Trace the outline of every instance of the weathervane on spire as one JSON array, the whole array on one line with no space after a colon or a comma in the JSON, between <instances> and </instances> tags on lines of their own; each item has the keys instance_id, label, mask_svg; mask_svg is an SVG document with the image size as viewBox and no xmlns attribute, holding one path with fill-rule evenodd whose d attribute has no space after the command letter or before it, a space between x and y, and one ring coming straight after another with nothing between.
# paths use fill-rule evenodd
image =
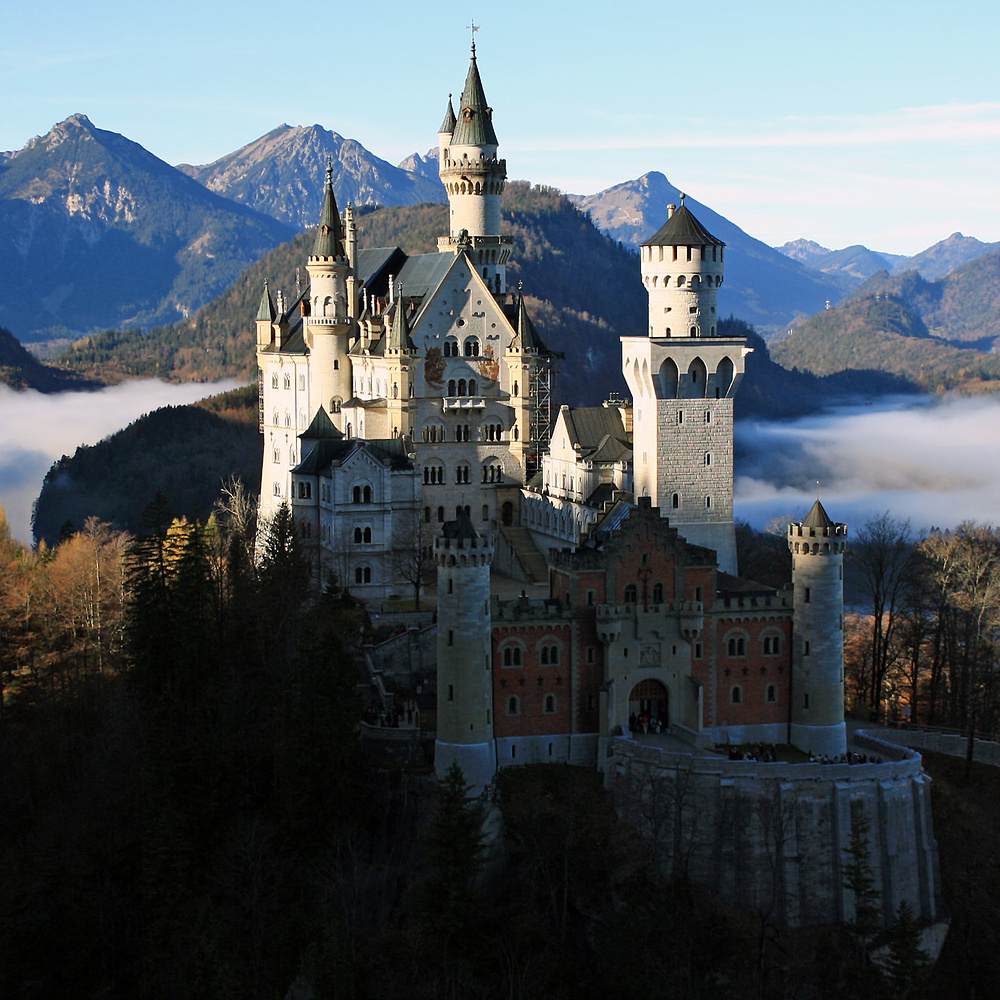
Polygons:
<instances>
[{"instance_id":1,"label":"weathervane on spire","mask_svg":"<svg viewBox=\"0 0 1000 1000\"><path fill-rule=\"evenodd\" d=\"M476 50L475 39L475 32L479 30L481 26L476 26L473 20L468 27L471 29L472 35L472 53L474 57Z\"/></svg>"}]
</instances>

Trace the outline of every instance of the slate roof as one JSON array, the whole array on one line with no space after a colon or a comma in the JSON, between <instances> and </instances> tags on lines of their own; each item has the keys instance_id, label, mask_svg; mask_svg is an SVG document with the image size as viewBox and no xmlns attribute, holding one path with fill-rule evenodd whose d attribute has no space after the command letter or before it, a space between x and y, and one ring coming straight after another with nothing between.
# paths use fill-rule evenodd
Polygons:
<instances>
[{"instance_id":1,"label":"slate roof","mask_svg":"<svg viewBox=\"0 0 1000 1000\"><path fill-rule=\"evenodd\" d=\"M448 253L413 254L407 258L405 264L396 277L397 288L401 287L401 293L408 298L422 298L433 292L440 284L456 259L455 255Z\"/></svg>"},{"instance_id":2,"label":"slate roof","mask_svg":"<svg viewBox=\"0 0 1000 1000\"><path fill-rule=\"evenodd\" d=\"M325 409L321 406L317 411L308 428L299 435L300 439L340 439L344 437L343 433L333 424Z\"/></svg>"},{"instance_id":3,"label":"slate roof","mask_svg":"<svg viewBox=\"0 0 1000 1000\"><path fill-rule=\"evenodd\" d=\"M684 204L684 196L681 195L681 205L653 236L643 242L642 246L689 246L706 245L725 246L724 242L710 234L701 224Z\"/></svg>"},{"instance_id":4,"label":"slate roof","mask_svg":"<svg viewBox=\"0 0 1000 1000\"><path fill-rule=\"evenodd\" d=\"M267 278L265 278L264 285L264 289L256 318L257 321L262 321L273 322L276 317L276 311L274 303L269 291Z\"/></svg>"},{"instance_id":5,"label":"slate roof","mask_svg":"<svg viewBox=\"0 0 1000 1000\"><path fill-rule=\"evenodd\" d=\"M313 251L313 256L334 257L344 257L343 235L332 182L332 165L328 163L325 195L318 228L317 236Z\"/></svg>"},{"instance_id":6,"label":"slate roof","mask_svg":"<svg viewBox=\"0 0 1000 1000\"><path fill-rule=\"evenodd\" d=\"M825 529L835 527L835 523L830 518L818 498L817 499L803 523L804 527Z\"/></svg>"},{"instance_id":7,"label":"slate roof","mask_svg":"<svg viewBox=\"0 0 1000 1000\"><path fill-rule=\"evenodd\" d=\"M325 475L333 463L342 463L356 451L362 449L366 450L381 462L388 462L393 470L412 468L412 461L409 456L408 439L404 438L368 440L356 438L348 439L342 437L338 439L330 438L320 439L314 448L292 472L298 475Z\"/></svg>"},{"instance_id":8,"label":"slate roof","mask_svg":"<svg viewBox=\"0 0 1000 1000\"><path fill-rule=\"evenodd\" d=\"M628 439L620 411L615 407L591 407L566 408L562 413L569 438L574 447L578 447L582 458L597 462L627 461L632 455L632 446Z\"/></svg>"},{"instance_id":9,"label":"slate roof","mask_svg":"<svg viewBox=\"0 0 1000 1000\"><path fill-rule=\"evenodd\" d=\"M457 122L452 135L452 145L473 145L496 146L498 142L492 123L492 110L487 104L476 60L475 47L473 47L469 71L461 99Z\"/></svg>"}]
</instances>

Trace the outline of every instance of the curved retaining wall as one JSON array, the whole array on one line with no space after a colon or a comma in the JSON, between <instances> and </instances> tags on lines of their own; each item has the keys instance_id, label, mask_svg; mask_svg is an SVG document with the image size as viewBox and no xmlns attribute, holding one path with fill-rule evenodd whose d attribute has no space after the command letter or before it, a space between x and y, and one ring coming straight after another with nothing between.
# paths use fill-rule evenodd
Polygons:
<instances>
[{"instance_id":1,"label":"curved retaining wall","mask_svg":"<svg viewBox=\"0 0 1000 1000\"><path fill-rule=\"evenodd\" d=\"M878 764L765 764L667 752L622 738L610 741L602 768L620 814L651 839L658 864L667 874L686 874L737 905L764 911L772 918L796 927L848 921L854 917L853 894L841 886L852 826L867 816L870 865L878 886L884 924L891 925L900 902L907 900L917 915L933 922L940 910L940 882L930 803L930 783L918 754L873 738L871 746L885 761Z\"/></svg>"}]
</instances>

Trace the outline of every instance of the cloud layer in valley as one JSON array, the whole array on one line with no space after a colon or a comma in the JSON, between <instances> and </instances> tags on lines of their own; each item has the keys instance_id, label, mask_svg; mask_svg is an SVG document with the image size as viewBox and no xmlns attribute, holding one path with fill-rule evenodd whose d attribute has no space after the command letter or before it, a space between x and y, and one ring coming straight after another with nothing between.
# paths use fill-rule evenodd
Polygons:
<instances>
[{"instance_id":1,"label":"cloud layer in valley","mask_svg":"<svg viewBox=\"0 0 1000 1000\"><path fill-rule=\"evenodd\" d=\"M94 443L122 428L143 414L167 405L183 405L237 386L235 381L206 384L193 383L175 384L145 380L125 383L94 392L80 392L46 395L31 391L16 392L0 384L0 501L15 537L28 541L31 537L30 521L32 505L40 490L44 476L52 464L64 454L73 454L79 446Z\"/></svg>"},{"instance_id":2,"label":"cloud layer in valley","mask_svg":"<svg viewBox=\"0 0 1000 1000\"><path fill-rule=\"evenodd\" d=\"M736 488L736 516L762 528L773 519L802 516L818 494L832 517L856 526L884 510L909 519L915 528L952 527L963 520L1000 521L1000 400L993 397L936 401L901 399L843 408L831 413L787 423L748 423L737 427Z\"/></svg>"}]
</instances>

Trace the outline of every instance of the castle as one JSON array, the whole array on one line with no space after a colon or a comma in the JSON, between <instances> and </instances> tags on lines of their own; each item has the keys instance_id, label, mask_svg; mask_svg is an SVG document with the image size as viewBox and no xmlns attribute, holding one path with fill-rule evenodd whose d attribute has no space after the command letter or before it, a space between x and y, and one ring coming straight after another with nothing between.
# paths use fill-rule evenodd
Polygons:
<instances>
[{"instance_id":1,"label":"castle","mask_svg":"<svg viewBox=\"0 0 1000 1000\"><path fill-rule=\"evenodd\" d=\"M486 787L500 768L543 761L601 766L610 782L632 782L638 766L630 734L640 725L666 731L693 749L716 743L791 743L818 756L844 755L843 666L843 561L848 529L830 518L818 499L805 519L788 526L793 582L781 592L738 577L733 516L733 403L749 351L743 339L718 336L716 296L724 277L724 244L706 231L682 201L641 248L641 276L649 298L647 335L622 337L622 369L632 400L549 412L551 355L530 320L523 297L505 289L511 239L501 234L500 201L507 176L473 50L457 116L450 99L438 136L439 172L449 195L450 227L434 254L407 255L397 248L358 250L352 209L340 217L329 174L316 241L306 263L309 287L290 303L265 287L256 319L261 429L265 441L260 510L265 518L287 501L313 559L319 585L333 572L363 599L382 600L423 579L413 563L434 562L437 584L437 773L458 762L473 787ZM926 790L910 760L891 795L885 770L867 777L866 791L800 808L840 818L823 834L827 860L801 893L827 892L816 913L841 920L848 914L837 875L854 805L867 795L884 814L890 798L919 835L906 850L886 846L885 872L923 872L900 890L926 916L934 916L936 878ZM526 579L547 575L548 598L501 601L491 593L491 571ZM715 773L698 783L705 815L717 815L733 781ZM679 774L693 758L683 755L657 772ZM801 771L780 787L796 788Z\"/></svg>"}]
</instances>

